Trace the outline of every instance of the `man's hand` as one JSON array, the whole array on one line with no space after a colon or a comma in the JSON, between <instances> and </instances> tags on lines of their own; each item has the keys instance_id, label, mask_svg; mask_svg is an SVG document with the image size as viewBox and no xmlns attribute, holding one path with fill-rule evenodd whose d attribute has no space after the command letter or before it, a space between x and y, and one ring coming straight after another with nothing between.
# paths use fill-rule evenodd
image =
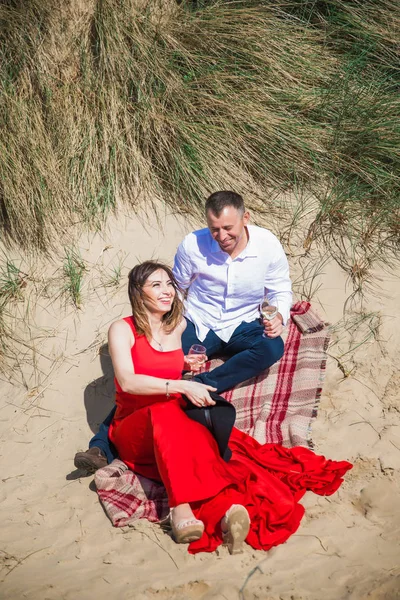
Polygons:
<instances>
[{"instance_id":1,"label":"man's hand","mask_svg":"<svg viewBox=\"0 0 400 600\"><path fill-rule=\"evenodd\" d=\"M277 337L281 335L283 331L283 317L279 312L272 320L263 319L264 333L267 337L272 339Z\"/></svg>"}]
</instances>

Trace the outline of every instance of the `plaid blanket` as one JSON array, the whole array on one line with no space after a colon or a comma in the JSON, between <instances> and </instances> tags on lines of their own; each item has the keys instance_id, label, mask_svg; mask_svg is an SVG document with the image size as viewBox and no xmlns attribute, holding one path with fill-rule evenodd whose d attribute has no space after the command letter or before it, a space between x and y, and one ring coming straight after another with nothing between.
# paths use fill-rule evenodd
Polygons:
<instances>
[{"instance_id":1,"label":"plaid blanket","mask_svg":"<svg viewBox=\"0 0 400 600\"><path fill-rule=\"evenodd\" d=\"M234 404L236 409L235 427L248 433L260 443L277 443L287 447L302 446L314 447L310 437L312 419L316 417L326 365L326 353L330 336L330 331L327 323L323 322L308 302L302 301L293 305L289 325L283 337L285 341L284 355L280 361L258 376L221 395Z\"/></svg>"},{"instance_id":2,"label":"plaid blanket","mask_svg":"<svg viewBox=\"0 0 400 600\"><path fill-rule=\"evenodd\" d=\"M326 365L326 352L329 341L330 331L327 323L323 322L308 302L303 301L295 303L291 310L291 318L285 334L285 350L282 359L268 370L227 392L222 395L235 405L237 413L235 427L248 433L261 443L276 443L287 447L300 446L313 447L310 435L312 420L316 417ZM100 499L106 512L114 526L125 526L140 518L146 518L151 521L158 522L167 516L169 509L164 487L160 484L135 474L121 461L117 459L95 473L95 482ZM221 362L213 360L205 367L211 369Z\"/></svg>"}]
</instances>

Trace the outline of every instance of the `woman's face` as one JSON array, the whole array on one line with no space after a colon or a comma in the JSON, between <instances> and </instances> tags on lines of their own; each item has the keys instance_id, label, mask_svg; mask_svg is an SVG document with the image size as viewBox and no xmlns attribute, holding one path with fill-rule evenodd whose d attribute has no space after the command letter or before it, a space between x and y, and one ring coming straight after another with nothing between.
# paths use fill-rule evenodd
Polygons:
<instances>
[{"instance_id":1,"label":"woman's face","mask_svg":"<svg viewBox=\"0 0 400 600\"><path fill-rule=\"evenodd\" d=\"M176 292L171 280L166 272L162 269L159 269L150 275L143 286L143 302L146 309L152 313L160 313L164 314L170 311Z\"/></svg>"}]
</instances>

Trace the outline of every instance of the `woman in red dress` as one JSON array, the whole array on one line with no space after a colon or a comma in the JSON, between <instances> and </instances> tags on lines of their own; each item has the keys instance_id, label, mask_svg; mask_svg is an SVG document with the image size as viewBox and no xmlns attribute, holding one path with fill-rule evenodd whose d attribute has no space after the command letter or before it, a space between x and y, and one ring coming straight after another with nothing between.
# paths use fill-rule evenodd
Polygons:
<instances>
[{"instance_id":1,"label":"woman in red dress","mask_svg":"<svg viewBox=\"0 0 400 600\"><path fill-rule=\"evenodd\" d=\"M169 267L151 260L134 267L129 275L129 294L133 315L112 324L109 330L109 348L115 373L117 410L108 435L117 449L120 458L134 471L146 477L162 481L166 489L171 510L170 521L175 540L181 543L190 543L189 552L212 551L224 541L231 553L239 552L245 539L255 549L266 549L283 542L297 529L304 511L298 502L308 488L322 495L331 494L338 488L346 471L351 467L350 463L329 461L302 447L288 449L272 444L261 445L248 435L234 428L228 444L233 456L228 463L221 458L216 440L206 427L188 417L185 411L186 401L182 394L197 407L213 406L214 402L209 393L216 389L200 383L180 379L185 362L181 346L181 337L186 325L176 283Z\"/></svg>"}]
</instances>

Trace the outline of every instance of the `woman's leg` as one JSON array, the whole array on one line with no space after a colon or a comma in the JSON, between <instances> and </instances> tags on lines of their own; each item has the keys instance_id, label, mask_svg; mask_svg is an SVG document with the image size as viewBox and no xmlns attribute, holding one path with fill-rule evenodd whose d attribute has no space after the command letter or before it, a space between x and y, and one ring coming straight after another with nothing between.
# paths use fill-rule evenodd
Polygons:
<instances>
[{"instance_id":1,"label":"woman's leg","mask_svg":"<svg viewBox=\"0 0 400 600\"><path fill-rule=\"evenodd\" d=\"M177 400L168 402L158 403L151 406L151 413L153 432L154 453L159 473L167 491L170 507L176 507L182 504L191 503L211 497L230 483L231 479L225 463L220 456L218 446L215 439L206 427L188 417Z\"/></svg>"},{"instance_id":2,"label":"woman's leg","mask_svg":"<svg viewBox=\"0 0 400 600\"><path fill-rule=\"evenodd\" d=\"M151 405L137 410L122 420L113 425L110 431L110 439L117 449L119 458L132 470L143 476L160 481L162 481L160 474L157 467L154 451L153 430L151 418Z\"/></svg>"},{"instance_id":3,"label":"woman's leg","mask_svg":"<svg viewBox=\"0 0 400 600\"><path fill-rule=\"evenodd\" d=\"M177 543L188 543L199 540L202 536L204 532L204 523L200 520L196 519L190 506L188 503L184 503L177 506L178 507L171 508L170 519L171 526L174 538Z\"/></svg>"}]
</instances>

